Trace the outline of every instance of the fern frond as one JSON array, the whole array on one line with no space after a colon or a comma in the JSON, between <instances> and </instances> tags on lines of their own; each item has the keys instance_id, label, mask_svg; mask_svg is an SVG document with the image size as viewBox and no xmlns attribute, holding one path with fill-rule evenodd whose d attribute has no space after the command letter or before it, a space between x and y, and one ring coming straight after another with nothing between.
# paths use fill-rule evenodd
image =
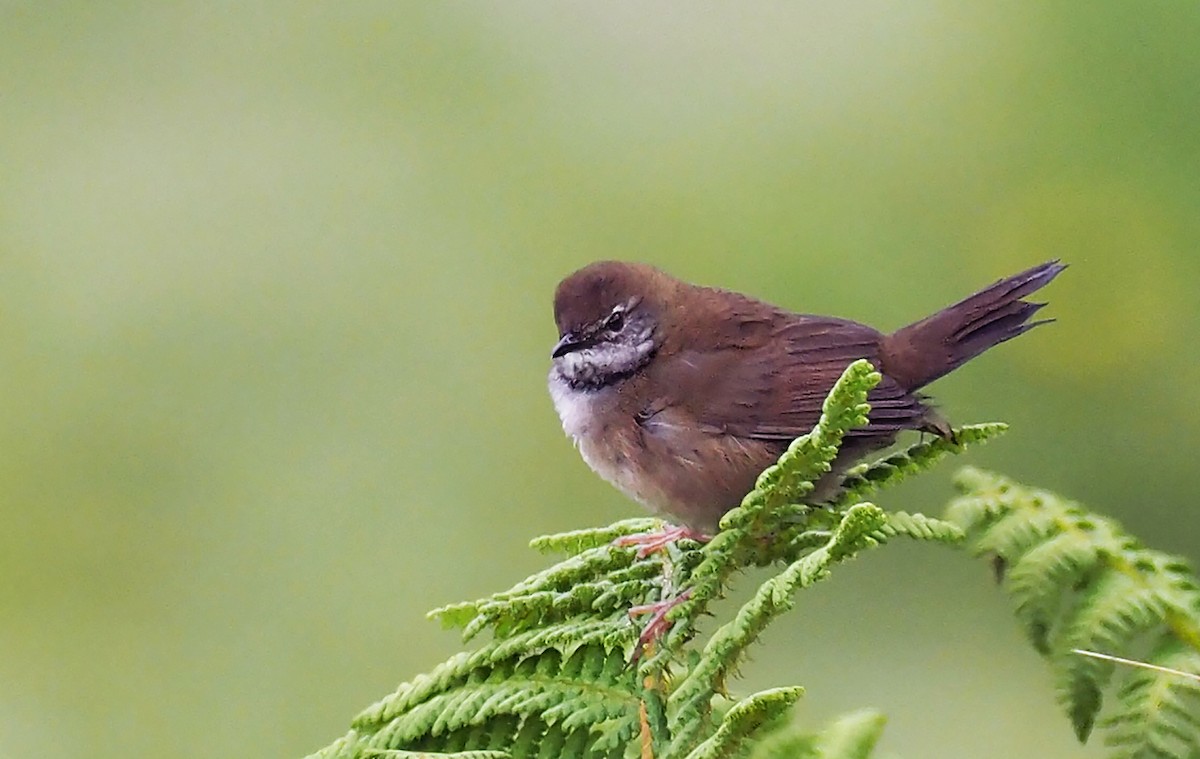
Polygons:
<instances>
[{"instance_id":1,"label":"fern frond","mask_svg":"<svg viewBox=\"0 0 1200 759\"><path fill-rule=\"evenodd\" d=\"M1120 704L1118 712L1100 723L1107 731L1104 743L1117 749L1113 759L1141 759L1145 757L1172 757L1189 756L1195 754L1195 736L1200 733L1200 681L1171 672L1141 669L1133 673L1117 694ZM1168 641L1150 656L1157 664L1165 668L1200 675L1200 653L1175 641Z\"/></svg>"},{"instance_id":2,"label":"fern frond","mask_svg":"<svg viewBox=\"0 0 1200 759\"><path fill-rule=\"evenodd\" d=\"M1144 548L1114 521L1088 513L1082 507L1046 491L1027 488L999 476L967 468L955 480L963 495L949 505L946 516L969 533L974 553L994 555L1004 569L1004 587L1016 603L1017 615L1034 645L1054 666L1060 699L1081 741L1088 739L1102 707L1105 692L1116 672L1112 660L1078 655L1076 648L1135 658L1137 646L1147 639L1164 641L1150 655L1149 664L1161 666L1170 659L1188 671L1200 671L1200 590L1186 563L1172 556ZM1118 690L1116 711L1102 723L1110 728L1109 742L1124 747L1127 757L1193 757L1200 754L1200 711L1181 718L1177 705L1191 702L1200 691L1200 685L1163 673L1140 670L1134 673L1122 671L1127 683Z\"/></svg>"},{"instance_id":3,"label":"fern frond","mask_svg":"<svg viewBox=\"0 0 1200 759\"><path fill-rule=\"evenodd\" d=\"M627 603L643 603L651 593L659 588L664 570L661 561L636 558L634 551L606 544L586 549L490 598L442 607L429 612L430 618L438 619L446 627L462 627L464 640L469 640L490 627L499 635L510 635L560 622L580 614L595 616L622 611Z\"/></svg>"},{"instance_id":4,"label":"fern frond","mask_svg":"<svg viewBox=\"0 0 1200 759\"><path fill-rule=\"evenodd\" d=\"M1032 644L1043 656L1050 653L1048 637L1060 606L1062 589L1072 587L1092 570L1099 558L1099 546L1084 535L1070 532L1062 532L1027 550L1020 562L1006 570L1006 588L1016 603L1016 614Z\"/></svg>"},{"instance_id":5,"label":"fern frond","mask_svg":"<svg viewBox=\"0 0 1200 759\"><path fill-rule=\"evenodd\" d=\"M870 535L886 524L887 518L882 510L872 504L858 504L848 511L825 545L792 563L782 572L762 584L752 599L742 606L733 620L723 625L712 635L699 659L671 697L671 702L678 710L672 733L679 744L686 745L703 723L701 717L707 714L713 696L724 691L727 676L739 664L747 649L774 618L791 608L794 592L825 577L832 565L849 558L865 548L877 543Z\"/></svg>"},{"instance_id":6,"label":"fern frond","mask_svg":"<svg viewBox=\"0 0 1200 759\"><path fill-rule=\"evenodd\" d=\"M706 740L686 755L686 759L722 759L737 755L746 743L752 739L763 725L780 717L801 697L804 689L797 687L771 689L755 694L738 702L724 716L714 735Z\"/></svg>"},{"instance_id":7,"label":"fern frond","mask_svg":"<svg viewBox=\"0 0 1200 759\"><path fill-rule=\"evenodd\" d=\"M792 525L779 532L777 540L792 547L783 553L784 558L795 555L820 543L820 536L805 535L815 528L829 529L828 517L882 489L896 484L912 475L931 468L947 455L961 453L969 446L985 442L1005 432L1008 425L1001 423L986 423L955 428L950 439L938 437L913 444L907 448L875 461L858 465L847 472L837 496L825 509L816 509L804 504L788 504L777 509L777 522ZM918 530L904 533L916 539L931 539L952 543L962 539L952 537L958 528L938 527L937 533ZM919 515L923 519L931 518Z\"/></svg>"},{"instance_id":8,"label":"fern frond","mask_svg":"<svg viewBox=\"0 0 1200 759\"><path fill-rule=\"evenodd\" d=\"M1148 583L1118 571L1103 571L1080 591L1080 597L1062 634L1062 642L1055 641L1053 647L1064 651L1058 667L1060 699L1068 710L1082 740L1090 733L1093 721L1100 708L1102 692L1112 675L1114 666L1111 662L1091 657L1081 657L1073 653L1074 648L1106 652L1129 652L1136 637L1156 630L1163 623L1165 611L1163 601Z\"/></svg>"},{"instance_id":9,"label":"fern frond","mask_svg":"<svg viewBox=\"0 0 1200 759\"><path fill-rule=\"evenodd\" d=\"M1002 423L988 423L964 426L953 430L952 439L936 437L913 444L902 450L870 463L861 465L851 470L843 481L841 491L833 504L833 508L858 502L883 488L894 485L914 474L927 470L948 455L961 453L969 446L983 443L1006 432L1009 425Z\"/></svg>"},{"instance_id":10,"label":"fern frond","mask_svg":"<svg viewBox=\"0 0 1200 759\"><path fill-rule=\"evenodd\" d=\"M552 746L562 742L579 743L595 756L621 756L638 729L637 710L643 692L627 667L622 653L591 646L577 648L574 654L562 657L548 652L519 660L513 659L470 670L464 680L439 678L443 687L425 687L422 692L404 691L365 712L355 721L356 753L344 753L345 746L336 744L318 757L361 756L373 751L422 749L422 743L434 742L438 749L453 748L455 742L474 733L487 739L486 751L501 746L510 753L521 744L521 733L525 734L526 750L512 756L537 756L528 750L535 745L540 752L547 735Z\"/></svg>"},{"instance_id":11,"label":"fern frond","mask_svg":"<svg viewBox=\"0 0 1200 759\"><path fill-rule=\"evenodd\" d=\"M366 755L361 746L363 738L357 731L352 730L345 735L339 738L318 752L310 755L309 759L360 759Z\"/></svg>"},{"instance_id":12,"label":"fern frond","mask_svg":"<svg viewBox=\"0 0 1200 759\"><path fill-rule=\"evenodd\" d=\"M504 750L516 758L543 756L623 756L638 734L640 705L654 700L646 685L626 663L639 633L628 615L629 606L659 599L669 564L663 556L638 557L635 550L596 544L596 537L577 533L549 538L544 545L578 552L508 590L486 599L436 610L431 615L463 628L466 638L490 629L493 640L470 653L459 654L367 709L354 722L355 732L327 750L321 757L365 756L367 752L385 750ZM598 532L602 535L623 534L646 524L632 521Z\"/></svg>"},{"instance_id":13,"label":"fern frond","mask_svg":"<svg viewBox=\"0 0 1200 759\"><path fill-rule=\"evenodd\" d=\"M850 480L847 495L830 508L801 505L818 480L829 472L847 432L867 423L868 395L881 378L866 360L850 364L828 395L819 422L758 478L754 490L722 520L722 530L705 546L685 539L644 557L634 548L614 545L619 537L663 528L661 520L635 519L600 528L567 532L533 540L535 550L567 554L562 560L497 594L429 612L446 627L461 628L464 641L483 637L486 641L404 684L354 719L351 731L316 756L322 759L360 759L368 755L477 757L505 755L517 759L623 759L643 756L664 759L739 756L759 741L802 692L796 687L757 693L728 707L722 697L746 653L768 624L793 605L795 592L825 578L835 565L896 536L943 542L960 541L962 532L953 524L917 514L888 514L873 504L856 502L857 496L931 465L941 456L998 433L1002 425L983 425L958 431L955 446L933 440L866 467ZM750 567L776 568L732 619L699 640L697 621L728 591L732 578ZM879 726L870 721L836 727L813 745L816 757L864 756ZM668 633L637 651L641 629L630 617L630 609L672 600L679 601L667 615Z\"/></svg>"},{"instance_id":14,"label":"fern frond","mask_svg":"<svg viewBox=\"0 0 1200 759\"><path fill-rule=\"evenodd\" d=\"M811 759L817 755L815 747L817 736L809 732L792 729L785 729L772 732L756 744L749 755L749 759Z\"/></svg>"},{"instance_id":15,"label":"fern frond","mask_svg":"<svg viewBox=\"0 0 1200 759\"><path fill-rule=\"evenodd\" d=\"M870 759L882 733L887 720L883 715L873 710L863 710L842 716L818 734L797 731L793 727L779 730L757 745L751 754L749 759Z\"/></svg>"},{"instance_id":16,"label":"fern frond","mask_svg":"<svg viewBox=\"0 0 1200 759\"><path fill-rule=\"evenodd\" d=\"M882 734L887 719L880 713L870 710L865 710L844 716L819 735L816 745L817 755L820 759L869 759Z\"/></svg>"},{"instance_id":17,"label":"fern frond","mask_svg":"<svg viewBox=\"0 0 1200 759\"><path fill-rule=\"evenodd\" d=\"M664 521L653 518L636 518L619 521L605 527L576 530L534 538L530 543L530 547L542 553L556 552L575 555L590 549L606 546L618 538L628 535L653 531L663 527Z\"/></svg>"},{"instance_id":18,"label":"fern frond","mask_svg":"<svg viewBox=\"0 0 1200 759\"><path fill-rule=\"evenodd\" d=\"M965 534L960 527L951 522L931 517L919 513L913 514L901 511L887 513L885 523L871 536L882 542L898 536L908 537L917 540L956 544L961 543L965 538Z\"/></svg>"}]
</instances>

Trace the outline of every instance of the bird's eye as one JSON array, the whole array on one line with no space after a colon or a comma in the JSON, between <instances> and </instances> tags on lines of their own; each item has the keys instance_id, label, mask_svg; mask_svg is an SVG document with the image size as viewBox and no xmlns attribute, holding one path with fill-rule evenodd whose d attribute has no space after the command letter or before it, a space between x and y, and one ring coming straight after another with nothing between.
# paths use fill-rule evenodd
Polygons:
<instances>
[{"instance_id":1,"label":"bird's eye","mask_svg":"<svg viewBox=\"0 0 1200 759\"><path fill-rule=\"evenodd\" d=\"M604 323L606 329L616 332L622 329L624 322L623 312L620 310L614 310L607 318Z\"/></svg>"}]
</instances>

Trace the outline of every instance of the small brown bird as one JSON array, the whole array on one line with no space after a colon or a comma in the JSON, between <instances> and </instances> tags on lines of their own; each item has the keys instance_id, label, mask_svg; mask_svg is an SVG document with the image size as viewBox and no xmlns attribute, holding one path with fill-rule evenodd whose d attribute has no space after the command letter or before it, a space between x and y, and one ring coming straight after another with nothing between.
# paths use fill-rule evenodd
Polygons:
<instances>
[{"instance_id":1,"label":"small brown bird","mask_svg":"<svg viewBox=\"0 0 1200 759\"><path fill-rule=\"evenodd\" d=\"M834 495L844 470L868 453L892 444L901 430L922 430L948 437L951 428L917 391L986 350L1050 320L1029 321L1044 304L1021 300L1050 282L1066 267L1053 260L998 282L934 315L889 334L846 319L793 313L742 294L689 284L645 264L609 261L592 264L566 277L556 289L554 310L560 338L553 350L549 389L564 428L591 469L650 510L694 530L713 532L723 514L740 503L760 472L774 462L792 440L810 430L820 416L823 400L844 369L857 358L869 359L884 376L870 395L870 424L849 435L833 468L811 495L815 504Z\"/></svg>"}]
</instances>

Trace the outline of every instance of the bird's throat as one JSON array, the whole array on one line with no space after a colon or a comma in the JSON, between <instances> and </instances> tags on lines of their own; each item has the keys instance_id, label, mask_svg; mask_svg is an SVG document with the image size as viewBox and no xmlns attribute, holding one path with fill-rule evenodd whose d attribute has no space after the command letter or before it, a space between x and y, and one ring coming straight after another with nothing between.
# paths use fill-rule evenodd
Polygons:
<instances>
[{"instance_id":1,"label":"bird's throat","mask_svg":"<svg viewBox=\"0 0 1200 759\"><path fill-rule=\"evenodd\" d=\"M637 345L632 345L610 342L602 343L566 354L555 358L551 374L552 384L556 376L573 390L583 392L601 389L618 383L628 378L648 363L654 353L653 344L647 341Z\"/></svg>"}]
</instances>

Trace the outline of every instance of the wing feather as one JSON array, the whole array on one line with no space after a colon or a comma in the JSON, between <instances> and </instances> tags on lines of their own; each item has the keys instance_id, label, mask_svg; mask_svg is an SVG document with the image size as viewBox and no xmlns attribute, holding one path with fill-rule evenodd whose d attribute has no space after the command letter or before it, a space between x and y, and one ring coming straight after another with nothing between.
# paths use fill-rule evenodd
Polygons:
<instances>
[{"instance_id":1,"label":"wing feather","mask_svg":"<svg viewBox=\"0 0 1200 759\"><path fill-rule=\"evenodd\" d=\"M782 314L767 325L757 318L754 331L742 330L743 339L714 339L706 345L677 354L671 370L675 386L673 403L689 411L699 427L712 433L784 444L809 431L818 421L826 395L849 364L863 357L878 365L880 332L856 322L828 317ZM872 407L868 426L852 433L859 438L875 439L881 446L889 443L900 430L920 427L927 412L920 398L886 375L868 397Z\"/></svg>"}]
</instances>

